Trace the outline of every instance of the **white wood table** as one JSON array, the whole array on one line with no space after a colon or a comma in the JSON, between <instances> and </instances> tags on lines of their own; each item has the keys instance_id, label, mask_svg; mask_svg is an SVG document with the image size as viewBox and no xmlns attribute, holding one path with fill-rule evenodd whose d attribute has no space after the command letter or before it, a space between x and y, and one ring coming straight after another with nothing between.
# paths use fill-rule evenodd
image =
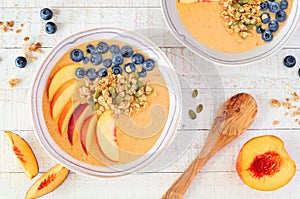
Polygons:
<instances>
[{"instance_id":1,"label":"white wood table","mask_svg":"<svg viewBox=\"0 0 300 199\"><path fill-rule=\"evenodd\" d=\"M257 118L249 130L210 160L196 178L184 198L196 198L209 199L220 198L233 199L237 198L250 199L271 199L300 198L300 175L299 168L290 183L277 191L267 192L256 191L243 184L235 170L236 159L240 148L248 140L253 137L268 134L279 136L285 143L287 150L298 166L300 162L300 126L294 122L294 118L283 116L283 111L272 108L268 102L272 98L285 99L288 95L289 88L293 88L296 92L300 93L300 78L298 74L300 63L300 28L286 46L275 55L260 62L244 66L231 68L222 66L214 66L203 74L203 79L209 81L215 78L220 81L216 85L209 83L209 91L199 79L191 74L190 66L182 66L181 60L173 54L182 56L189 60L195 59L195 55L189 51L180 44L169 38L170 34L166 31L165 38L157 37L152 38L168 56L178 70L182 82L183 104L187 107L195 105L190 96L193 88L200 88L200 95L198 101L204 104L204 110L195 121L190 121L184 111L183 120L178 131L178 137L169 152L169 156L163 156L163 161L167 163L159 168L146 170L128 176L110 179L85 177L72 172L62 186L44 197L56 199L107 198L129 198L154 199L160 197L186 168L200 150L212 123L216 108L220 105L221 101L239 92L247 92L253 95L258 103L259 109ZM34 181L28 179L22 171L19 165L3 135L3 130L11 130L25 138L32 147L37 157L40 168L39 176L57 163L42 148L34 135L30 112L30 92L35 73L41 62L54 45L64 38L79 31L94 28L111 26L125 28L130 30L159 29L166 30L167 26L164 22L160 6L160 0L96 0L86 1L64 0L0 0L0 21L6 21L15 20L15 30L23 23L22 32L18 34L13 32L0 33L0 183L0 199L15 199L24 198L27 190ZM24 36L29 36L32 42L41 42L43 53L37 55L38 59L31 62L24 70L14 67L14 61L17 56L21 55ZM48 35L44 33L44 23L39 17L39 10L45 7L53 9L55 15L53 20L59 26L56 35ZM299 63L293 68L283 67L282 60L288 53L297 57ZM10 89L7 82L12 78L20 78L20 85ZM211 102L209 92L218 97L215 101ZM186 84L182 81L187 76L191 84ZM272 125L273 120L279 120L279 125ZM203 61L200 65L207 67L207 62Z\"/></svg>"}]
</instances>

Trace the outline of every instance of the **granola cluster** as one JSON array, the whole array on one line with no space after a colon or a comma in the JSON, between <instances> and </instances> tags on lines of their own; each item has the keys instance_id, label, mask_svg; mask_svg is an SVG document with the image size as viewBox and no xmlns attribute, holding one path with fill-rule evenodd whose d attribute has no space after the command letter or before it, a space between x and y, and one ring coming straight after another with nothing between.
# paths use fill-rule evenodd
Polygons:
<instances>
[{"instance_id":1,"label":"granola cluster","mask_svg":"<svg viewBox=\"0 0 300 199\"><path fill-rule=\"evenodd\" d=\"M85 85L79 89L80 97L87 100L99 117L105 110L113 110L115 114L124 113L128 115L132 114L135 111L140 111L149 106L148 102L147 97L152 94L153 90L154 89L150 86L150 82L148 81L144 83L142 77L141 79L137 73L133 73L126 75L115 75L109 71L107 76L103 78L97 78L93 81L86 79L85 81Z\"/></svg>"},{"instance_id":2,"label":"granola cluster","mask_svg":"<svg viewBox=\"0 0 300 199\"><path fill-rule=\"evenodd\" d=\"M10 21L3 21L5 22L0 21L0 31L2 32L6 32L9 31L7 30L14 31L15 22L12 20ZM16 33L21 33L22 31L21 27L22 29L24 25L25 24L20 24L20 26L19 24L20 28L15 30Z\"/></svg>"},{"instance_id":3,"label":"granola cluster","mask_svg":"<svg viewBox=\"0 0 300 199\"><path fill-rule=\"evenodd\" d=\"M10 80L9 80L8 84L9 82L9 87L12 88L18 85L19 83L19 79L18 78L14 78Z\"/></svg>"},{"instance_id":4,"label":"granola cluster","mask_svg":"<svg viewBox=\"0 0 300 199\"><path fill-rule=\"evenodd\" d=\"M253 34L253 30L255 30L257 26L259 26L262 24L259 11L260 11L260 6L261 0L221 0L220 3L223 7L223 11L222 11L221 15L225 22L225 26L228 32L231 33L238 33L241 38L244 39Z\"/></svg>"},{"instance_id":5,"label":"granola cluster","mask_svg":"<svg viewBox=\"0 0 300 199\"><path fill-rule=\"evenodd\" d=\"M32 54L35 53L41 53L41 49L40 49L42 46L40 42L35 42L37 43L30 43L30 46L29 43L23 44L23 47L22 47L25 58L29 58L32 61L34 61L38 58ZM30 38L25 36L24 41L28 41Z\"/></svg>"},{"instance_id":6,"label":"granola cluster","mask_svg":"<svg viewBox=\"0 0 300 199\"><path fill-rule=\"evenodd\" d=\"M300 103L300 98L298 94L295 92L294 91L291 95L291 97L285 99L285 101L281 102L279 100L275 99L271 99L270 102L272 107L281 107L281 106L285 109L284 116L289 116L296 119L294 121L300 125L300 106L299 101ZM273 125L275 125L279 123L279 121L275 120L273 123Z\"/></svg>"}]
</instances>

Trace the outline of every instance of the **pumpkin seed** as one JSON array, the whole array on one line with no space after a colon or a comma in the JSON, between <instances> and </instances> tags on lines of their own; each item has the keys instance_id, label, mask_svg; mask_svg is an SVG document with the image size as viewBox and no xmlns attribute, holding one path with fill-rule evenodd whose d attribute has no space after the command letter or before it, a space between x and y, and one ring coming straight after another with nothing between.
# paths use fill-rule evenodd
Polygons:
<instances>
[{"instance_id":1,"label":"pumpkin seed","mask_svg":"<svg viewBox=\"0 0 300 199\"><path fill-rule=\"evenodd\" d=\"M195 89L192 94L192 97L195 98L198 96L198 91L199 90Z\"/></svg>"},{"instance_id":2,"label":"pumpkin seed","mask_svg":"<svg viewBox=\"0 0 300 199\"><path fill-rule=\"evenodd\" d=\"M239 10L241 6L240 4L236 3L234 3L233 6L236 10Z\"/></svg>"},{"instance_id":3,"label":"pumpkin seed","mask_svg":"<svg viewBox=\"0 0 300 199\"><path fill-rule=\"evenodd\" d=\"M235 18L240 18L242 14L239 12L237 12L235 16L237 17Z\"/></svg>"},{"instance_id":4,"label":"pumpkin seed","mask_svg":"<svg viewBox=\"0 0 300 199\"><path fill-rule=\"evenodd\" d=\"M97 103L96 102L94 106L93 107L94 112L95 111L99 109L100 105Z\"/></svg>"},{"instance_id":5,"label":"pumpkin seed","mask_svg":"<svg viewBox=\"0 0 300 199\"><path fill-rule=\"evenodd\" d=\"M250 0L239 0L238 3L241 4L245 4L249 3Z\"/></svg>"},{"instance_id":6,"label":"pumpkin seed","mask_svg":"<svg viewBox=\"0 0 300 199\"><path fill-rule=\"evenodd\" d=\"M139 80L138 80L137 84L138 88L140 88L144 86L143 81Z\"/></svg>"},{"instance_id":7,"label":"pumpkin seed","mask_svg":"<svg viewBox=\"0 0 300 199\"><path fill-rule=\"evenodd\" d=\"M197 119L196 118L196 114L195 111L191 110L189 110L188 115L189 113L189 117L193 120Z\"/></svg>"},{"instance_id":8,"label":"pumpkin seed","mask_svg":"<svg viewBox=\"0 0 300 199\"><path fill-rule=\"evenodd\" d=\"M97 99L100 95L100 93L101 95L100 90L96 90L95 95L94 93L94 98L96 98Z\"/></svg>"},{"instance_id":9,"label":"pumpkin seed","mask_svg":"<svg viewBox=\"0 0 300 199\"><path fill-rule=\"evenodd\" d=\"M143 95L139 92L136 92L135 95L137 98L141 97Z\"/></svg>"},{"instance_id":10,"label":"pumpkin seed","mask_svg":"<svg viewBox=\"0 0 300 199\"><path fill-rule=\"evenodd\" d=\"M203 105L201 104L199 104L196 109L197 114L198 113L202 112L203 108Z\"/></svg>"},{"instance_id":11,"label":"pumpkin seed","mask_svg":"<svg viewBox=\"0 0 300 199\"><path fill-rule=\"evenodd\" d=\"M88 104L93 107L95 103L94 102L92 99L88 99Z\"/></svg>"},{"instance_id":12,"label":"pumpkin seed","mask_svg":"<svg viewBox=\"0 0 300 199\"><path fill-rule=\"evenodd\" d=\"M252 30L254 26L255 25L249 24L251 25L247 25L247 30Z\"/></svg>"},{"instance_id":13,"label":"pumpkin seed","mask_svg":"<svg viewBox=\"0 0 300 199\"><path fill-rule=\"evenodd\" d=\"M116 95L115 102L118 106L119 104L120 106L120 104L123 99L119 94L117 97Z\"/></svg>"},{"instance_id":14,"label":"pumpkin seed","mask_svg":"<svg viewBox=\"0 0 300 199\"><path fill-rule=\"evenodd\" d=\"M124 99L128 101L129 99L130 101L130 95L128 94L127 93Z\"/></svg>"}]
</instances>

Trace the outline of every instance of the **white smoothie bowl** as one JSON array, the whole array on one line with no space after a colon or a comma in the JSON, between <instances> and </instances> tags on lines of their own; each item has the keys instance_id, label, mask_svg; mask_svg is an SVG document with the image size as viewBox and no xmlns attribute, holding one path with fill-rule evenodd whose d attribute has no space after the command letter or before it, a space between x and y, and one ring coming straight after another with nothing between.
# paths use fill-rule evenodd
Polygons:
<instances>
[{"instance_id":1,"label":"white smoothie bowl","mask_svg":"<svg viewBox=\"0 0 300 199\"><path fill-rule=\"evenodd\" d=\"M168 59L157 46L148 39L137 33L116 28L100 28L77 33L67 38L58 44L49 54L43 62L37 72L32 88L31 109L36 136L45 150L55 159L60 163L70 169L80 174L98 177L114 177L129 174L137 171L145 167L158 157L160 154L168 145L172 140L175 135L181 116L181 105L182 107L180 85L174 69L172 65ZM51 73L57 62L67 52L78 45L97 40L113 40L111 39L124 42L140 49L156 61L156 67L158 67L166 83L168 89L169 99L169 110L167 119L161 134L155 143L149 151L140 157L130 162L122 164L118 164L111 166L97 166L83 162L73 157L64 151L55 141L50 134L46 124L43 109L43 96L47 86L47 82Z\"/></svg>"}]
</instances>

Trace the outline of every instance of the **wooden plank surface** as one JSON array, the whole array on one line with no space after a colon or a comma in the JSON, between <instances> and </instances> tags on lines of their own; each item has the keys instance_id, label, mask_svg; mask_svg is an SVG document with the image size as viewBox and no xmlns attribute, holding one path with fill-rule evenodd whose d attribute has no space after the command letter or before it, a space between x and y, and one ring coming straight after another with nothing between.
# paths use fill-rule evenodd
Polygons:
<instances>
[{"instance_id":1,"label":"wooden plank surface","mask_svg":"<svg viewBox=\"0 0 300 199\"><path fill-rule=\"evenodd\" d=\"M295 121L294 117L284 116L285 108L272 108L270 104L270 98L276 98L282 101L290 95L290 91L296 91L300 94L300 79L298 75L299 66L292 68L285 68L282 63L283 58L290 53L300 59L300 26L294 36L282 50L273 56L262 61L245 66L235 67L216 66L198 57L187 49L173 37L163 19L160 6L160 0L100 0L84 1L64 0L16 1L2 0L0 4L0 21L15 20L15 31L20 24L24 24L21 33L10 32L0 33L0 160L0 198L6 198L13 199L24 198L26 192L33 182L25 176L6 141L3 134L3 130L12 130L19 134L27 140L35 152L40 165L40 175L57 163L42 148L34 134L30 112L30 93L35 74L41 62L57 43L71 34L88 29L102 27L113 26L137 31L153 40L166 54L173 64L182 86L183 102L183 118L174 141L156 162L138 173L125 177L109 179L84 177L72 172L65 183L57 190L43 198L55 199L103 198L141 198L146 199L159 198L184 170L200 151L213 121L216 110L225 99L238 92L247 92L253 95L258 102L259 110L256 120L247 132L220 152L204 167L195 180L185 197L189 199L199 198L210 199L218 198L231 199L235 198L252 199L282 199L288 198L295 199L299 197L300 178L299 167L295 176L289 184L280 190L271 192L261 192L251 189L243 184L237 175L235 168L236 157L242 145L252 137L269 134L278 136L284 140L287 150L298 166L300 162L300 157L298 153L300 149L300 127ZM36 54L38 59L29 64L25 69L19 69L14 66L14 59L22 53L23 39L26 35L30 37L30 42L42 42L42 54ZM55 12L54 20L58 26L58 32L54 35L44 35L44 23L39 17L39 10L44 7L51 7ZM198 115L197 120L191 121L187 116L187 110L192 109L199 103L204 104L204 111ZM18 86L12 89L8 87L8 81L15 76L21 80ZM193 89L199 89L199 95L195 100L191 96ZM275 120L279 120L278 126L271 123Z\"/></svg>"}]
</instances>

